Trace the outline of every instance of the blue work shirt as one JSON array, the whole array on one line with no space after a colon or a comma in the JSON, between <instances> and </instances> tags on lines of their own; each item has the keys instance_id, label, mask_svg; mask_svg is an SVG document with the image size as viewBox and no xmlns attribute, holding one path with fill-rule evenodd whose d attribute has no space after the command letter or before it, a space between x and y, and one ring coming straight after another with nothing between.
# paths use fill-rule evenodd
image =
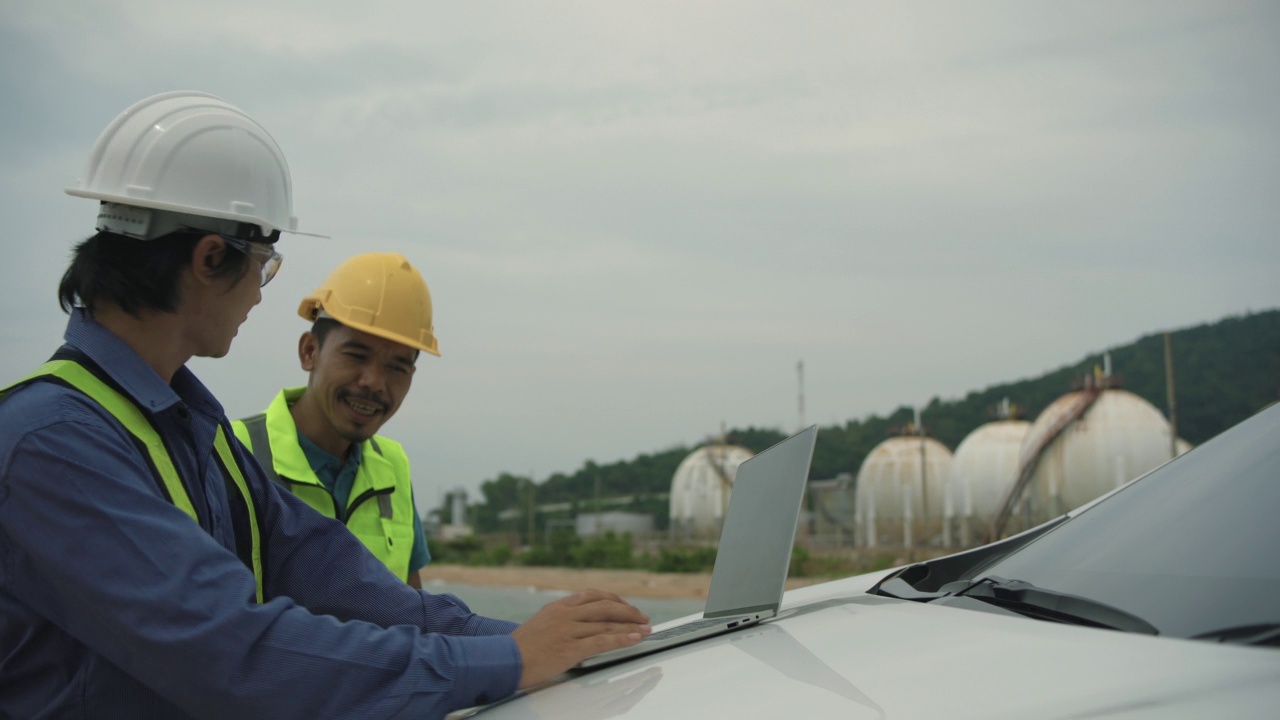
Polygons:
<instances>
[{"instance_id":1,"label":"blue work shirt","mask_svg":"<svg viewBox=\"0 0 1280 720\"><path fill-rule=\"evenodd\" d=\"M299 431L296 438L310 467L326 490L333 496L339 517L345 515L351 492L363 455L362 443L351 443L345 462L321 448ZM411 503L414 509L412 522L414 539L408 566L411 573L429 565L430 557L424 532L411 489Z\"/></svg>"},{"instance_id":2,"label":"blue work shirt","mask_svg":"<svg viewBox=\"0 0 1280 720\"><path fill-rule=\"evenodd\" d=\"M303 718L439 717L452 710L503 697L515 691L522 669L510 622L475 615L457 598L417 591L393 575L346 530L272 485L232 433L221 406L185 366L166 384L130 347L77 309L64 334L67 346L85 354L146 413L167 446L199 517L199 525L162 495L146 458L127 431L104 409L79 392L50 382L35 382L11 392L0 405L0 717L115 717L182 718L192 716ZM222 427L243 467L261 517L264 604L254 603L255 578L235 553L233 518L212 444L217 426Z\"/></svg>"}]
</instances>

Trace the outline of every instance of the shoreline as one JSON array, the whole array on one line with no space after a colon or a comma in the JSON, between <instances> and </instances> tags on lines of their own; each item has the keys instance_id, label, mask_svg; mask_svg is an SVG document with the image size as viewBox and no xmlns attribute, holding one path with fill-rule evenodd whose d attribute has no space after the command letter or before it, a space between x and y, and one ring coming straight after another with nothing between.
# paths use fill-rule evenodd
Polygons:
<instances>
[{"instance_id":1,"label":"shoreline","mask_svg":"<svg viewBox=\"0 0 1280 720\"><path fill-rule=\"evenodd\" d=\"M623 597L670 599L701 599L707 596L711 577L709 573L659 573L642 570L581 569L576 568L509 566L495 567L432 563L421 571L424 589L430 589L430 584L435 581L472 585L522 587L543 590L574 592L588 588L595 588L615 593ZM825 581L828 578L788 578L786 589L792 589Z\"/></svg>"}]
</instances>

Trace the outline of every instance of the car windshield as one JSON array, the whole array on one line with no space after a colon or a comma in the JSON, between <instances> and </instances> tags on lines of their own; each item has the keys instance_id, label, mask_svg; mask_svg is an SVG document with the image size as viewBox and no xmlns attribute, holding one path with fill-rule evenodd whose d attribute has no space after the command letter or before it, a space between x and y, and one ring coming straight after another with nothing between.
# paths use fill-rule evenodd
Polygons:
<instances>
[{"instance_id":1,"label":"car windshield","mask_svg":"<svg viewBox=\"0 0 1280 720\"><path fill-rule=\"evenodd\" d=\"M1092 599L1140 617L1155 626L1160 634L1180 637L1213 636L1233 628L1275 627L1280 621L1280 491L1280 405L1274 405L1195 450L1167 464L995 564L982 570L982 574L1024 581L1043 588Z\"/></svg>"}]
</instances>

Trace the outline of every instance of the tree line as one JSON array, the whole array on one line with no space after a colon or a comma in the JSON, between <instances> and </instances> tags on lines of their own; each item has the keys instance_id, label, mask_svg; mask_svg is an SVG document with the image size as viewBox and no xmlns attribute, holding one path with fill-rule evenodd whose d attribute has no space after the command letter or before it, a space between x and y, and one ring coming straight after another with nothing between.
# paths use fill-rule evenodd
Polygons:
<instances>
[{"instance_id":1,"label":"tree line","mask_svg":"<svg viewBox=\"0 0 1280 720\"><path fill-rule=\"evenodd\" d=\"M1280 313L1279 309L1235 316L1169 333L1174 378L1177 428L1179 436L1196 446L1280 398ZM667 494L677 466L698 445L680 445L605 464L588 461L571 473L555 473L539 484L527 476L504 473L481 484L482 501L468 506L469 520L479 533L509 531L524 534L526 513L532 506L563 505L554 515L569 518L594 509L597 498L627 498L625 503L604 508L653 514L656 528L664 530L667 520ZM953 449L974 429L995 418L995 409L1007 397L1028 421L1061 395L1080 386L1082 379L1104 363L1104 354L1110 353L1112 367L1117 368L1113 383L1147 400L1168 416L1165 366L1165 333L1153 333L1128 344L1091 354L1038 377L999 384L948 401L935 396L922 410L922 422L928 434ZM829 479L840 473L855 473L871 449L912 422L914 409L904 405L888 413L819 428L810 479ZM757 453L788 436L781 429L748 427L729 430L728 441ZM433 512L443 523L451 520L447 502Z\"/></svg>"}]
</instances>

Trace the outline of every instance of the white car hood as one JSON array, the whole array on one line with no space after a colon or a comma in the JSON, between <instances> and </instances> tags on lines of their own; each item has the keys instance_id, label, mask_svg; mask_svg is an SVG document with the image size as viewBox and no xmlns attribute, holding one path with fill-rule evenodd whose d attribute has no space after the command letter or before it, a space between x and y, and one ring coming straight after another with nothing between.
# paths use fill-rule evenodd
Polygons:
<instances>
[{"instance_id":1,"label":"white car hood","mask_svg":"<svg viewBox=\"0 0 1280 720\"><path fill-rule=\"evenodd\" d=\"M1280 717L1280 651L1129 634L872 596L863 593L882 573L815 586L788 593L780 618L761 625L583 674L566 676L559 683L477 712L483 718L732 718L1019 718L1125 718Z\"/></svg>"}]
</instances>

